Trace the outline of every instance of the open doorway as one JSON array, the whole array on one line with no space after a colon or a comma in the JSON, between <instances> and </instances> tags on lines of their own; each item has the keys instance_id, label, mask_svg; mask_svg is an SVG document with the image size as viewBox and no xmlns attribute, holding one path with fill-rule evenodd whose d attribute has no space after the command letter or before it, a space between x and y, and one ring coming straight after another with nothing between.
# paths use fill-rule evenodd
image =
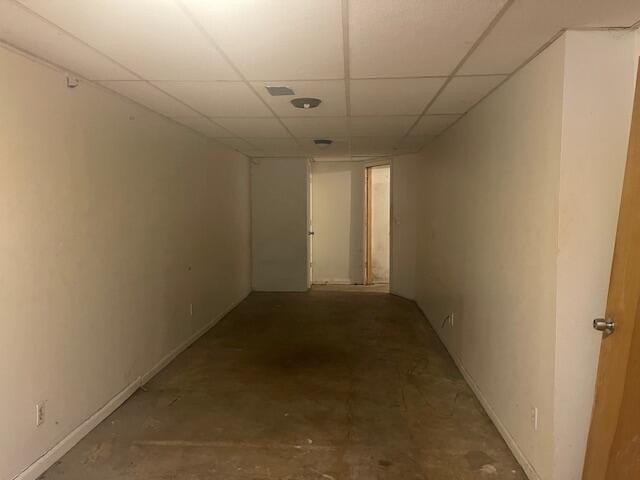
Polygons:
<instances>
[{"instance_id":1,"label":"open doorway","mask_svg":"<svg viewBox=\"0 0 640 480\"><path fill-rule=\"evenodd\" d=\"M390 165L379 165L366 168L365 176L366 200L366 244L365 277L366 285L388 285L390 273Z\"/></svg>"}]
</instances>

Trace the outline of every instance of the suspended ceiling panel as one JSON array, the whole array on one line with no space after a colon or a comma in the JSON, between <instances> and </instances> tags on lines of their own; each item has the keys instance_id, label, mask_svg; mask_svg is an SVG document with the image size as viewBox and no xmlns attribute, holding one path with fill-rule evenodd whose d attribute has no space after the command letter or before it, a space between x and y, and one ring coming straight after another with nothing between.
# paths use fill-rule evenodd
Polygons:
<instances>
[{"instance_id":1,"label":"suspended ceiling panel","mask_svg":"<svg viewBox=\"0 0 640 480\"><path fill-rule=\"evenodd\" d=\"M299 140L299 142L303 149L303 153L308 155L310 154L321 157L328 156L345 155L349 155L349 142L347 138L333 138L334 143L329 147L319 147L315 145L312 138L304 138Z\"/></svg>"},{"instance_id":2,"label":"suspended ceiling panel","mask_svg":"<svg viewBox=\"0 0 640 480\"><path fill-rule=\"evenodd\" d=\"M364 0L350 0L349 5L349 16L351 63L351 75L355 78L425 76L449 75L504 5L506 0Z\"/></svg>"},{"instance_id":3,"label":"suspended ceiling panel","mask_svg":"<svg viewBox=\"0 0 640 480\"><path fill-rule=\"evenodd\" d=\"M629 27L640 20L640 0L627 0L413 0L0 0L0 40L71 73L94 81L165 116L248 155L307 155L331 158L360 158L416 151L446 129L567 28ZM294 97L316 97L323 101L317 109L295 109L290 103ZM295 95L275 97L268 93L265 86L288 86ZM322 149L313 143L313 138L332 138L333 144Z\"/></svg>"},{"instance_id":4,"label":"suspended ceiling panel","mask_svg":"<svg viewBox=\"0 0 640 480\"><path fill-rule=\"evenodd\" d=\"M322 81L293 81L251 82L252 85L264 102L272 108L276 115L283 116L313 117L318 116L346 116L347 110L346 101L345 84L344 80L324 80ZM292 107L291 100L297 97L310 97L319 98L323 101L318 107L310 110L297 109ZM274 96L269 94L266 87L271 85L288 87L296 93L294 95Z\"/></svg>"},{"instance_id":5,"label":"suspended ceiling panel","mask_svg":"<svg viewBox=\"0 0 640 480\"><path fill-rule=\"evenodd\" d=\"M184 0L183 2L190 14L239 69L248 80L340 79L344 77L344 69L342 23L342 9L340 0L225 0Z\"/></svg>"},{"instance_id":6,"label":"suspended ceiling panel","mask_svg":"<svg viewBox=\"0 0 640 480\"><path fill-rule=\"evenodd\" d=\"M243 139L239 138L218 138L217 141L226 145L236 150L241 151L252 151L257 148L251 144L247 141Z\"/></svg>"},{"instance_id":7,"label":"suspended ceiling panel","mask_svg":"<svg viewBox=\"0 0 640 480\"><path fill-rule=\"evenodd\" d=\"M349 132L347 117L309 117L305 118L295 117L282 118L285 125L294 136L301 138L307 137L314 138L349 137Z\"/></svg>"},{"instance_id":8,"label":"suspended ceiling panel","mask_svg":"<svg viewBox=\"0 0 640 480\"><path fill-rule=\"evenodd\" d=\"M463 66L459 73L466 74L507 74L512 72L533 55L563 29L569 29L595 27L629 27L640 20L640 0L536 0L520 1L516 0L509 8L504 15Z\"/></svg>"},{"instance_id":9,"label":"suspended ceiling panel","mask_svg":"<svg viewBox=\"0 0 640 480\"><path fill-rule=\"evenodd\" d=\"M275 138L288 137L289 133L279 120L274 118L217 118L216 122L226 129L236 134L236 136L244 138L252 137L259 138Z\"/></svg>"},{"instance_id":10,"label":"suspended ceiling panel","mask_svg":"<svg viewBox=\"0 0 640 480\"><path fill-rule=\"evenodd\" d=\"M445 82L445 78L415 78L411 79L381 79L351 80L350 85L351 115L401 115L420 114Z\"/></svg>"},{"instance_id":11,"label":"suspended ceiling panel","mask_svg":"<svg viewBox=\"0 0 640 480\"><path fill-rule=\"evenodd\" d=\"M169 117L180 116L198 116L197 112L183 103L168 96L161 90L149 83L141 81L103 81L99 83L106 87L158 112Z\"/></svg>"},{"instance_id":12,"label":"suspended ceiling panel","mask_svg":"<svg viewBox=\"0 0 640 480\"><path fill-rule=\"evenodd\" d=\"M93 80L105 79L110 80L135 80L136 76L117 64L81 42L71 37L58 27L34 14L17 2L9 1L0 1L0 34L2 39L27 51L40 58L75 71L87 78Z\"/></svg>"},{"instance_id":13,"label":"suspended ceiling panel","mask_svg":"<svg viewBox=\"0 0 640 480\"><path fill-rule=\"evenodd\" d=\"M445 129L458 119L461 117L457 114L441 114L439 115L424 115L412 131L412 135L428 135L432 136L439 135Z\"/></svg>"},{"instance_id":14,"label":"suspended ceiling panel","mask_svg":"<svg viewBox=\"0 0 640 480\"><path fill-rule=\"evenodd\" d=\"M209 119L202 117L174 117L175 121L191 128L211 138L223 138L232 137L235 135Z\"/></svg>"},{"instance_id":15,"label":"suspended ceiling panel","mask_svg":"<svg viewBox=\"0 0 640 480\"><path fill-rule=\"evenodd\" d=\"M150 80L236 80L238 76L222 56L212 49L208 41L193 25L174 0L20 0L30 9L143 77Z\"/></svg>"},{"instance_id":16,"label":"suspended ceiling panel","mask_svg":"<svg viewBox=\"0 0 640 480\"><path fill-rule=\"evenodd\" d=\"M369 135L384 136L393 136L400 137L404 135L415 121L420 117L416 116L367 116L355 117L351 117L351 134L355 136L365 136Z\"/></svg>"},{"instance_id":17,"label":"suspended ceiling panel","mask_svg":"<svg viewBox=\"0 0 640 480\"><path fill-rule=\"evenodd\" d=\"M454 77L444 90L438 97L427 111L430 114L462 114L479 101L502 82L507 77L501 76L482 76L460 77Z\"/></svg>"},{"instance_id":18,"label":"suspended ceiling panel","mask_svg":"<svg viewBox=\"0 0 640 480\"><path fill-rule=\"evenodd\" d=\"M271 112L252 91L250 87L241 82L182 82L164 81L153 83L159 88L205 115L213 117L250 117L271 116Z\"/></svg>"}]
</instances>

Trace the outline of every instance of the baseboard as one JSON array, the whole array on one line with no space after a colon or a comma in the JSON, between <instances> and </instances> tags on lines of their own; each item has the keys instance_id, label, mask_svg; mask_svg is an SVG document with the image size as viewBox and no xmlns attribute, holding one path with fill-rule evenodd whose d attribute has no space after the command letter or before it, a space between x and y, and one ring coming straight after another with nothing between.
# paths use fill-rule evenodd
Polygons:
<instances>
[{"instance_id":1,"label":"baseboard","mask_svg":"<svg viewBox=\"0 0 640 480\"><path fill-rule=\"evenodd\" d=\"M541 478L520 448L506 427L495 412L477 384L468 372L456 357L450 354L464 378L478 399L485 411L492 421L512 452L518 462L522 467L530 480L541 480Z\"/></svg>"},{"instance_id":2,"label":"baseboard","mask_svg":"<svg viewBox=\"0 0 640 480\"><path fill-rule=\"evenodd\" d=\"M358 283L353 281L349 279L317 279L313 281L314 286L315 285L350 285Z\"/></svg>"},{"instance_id":3,"label":"baseboard","mask_svg":"<svg viewBox=\"0 0 640 480\"><path fill-rule=\"evenodd\" d=\"M232 310L242 302L250 293L250 291L246 291L238 301L235 301L209 322L202 327L186 340L179 345L164 357L146 373L141 378L141 385L143 385L150 380L174 359L214 326Z\"/></svg>"},{"instance_id":4,"label":"baseboard","mask_svg":"<svg viewBox=\"0 0 640 480\"><path fill-rule=\"evenodd\" d=\"M444 342L442 343L451 357L467 383L476 396L481 405L496 427L500 434L518 462L522 467L529 480L541 480L541 478L515 440L494 410L489 402L476 382L463 365L459 358L452 352ZM431 326L435 328L431 323L424 311L418 302L415 302L422 314Z\"/></svg>"},{"instance_id":5,"label":"baseboard","mask_svg":"<svg viewBox=\"0 0 640 480\"><path fill-rule=\"evenodd\" d=\"M14 478L14 480L35 480L47 470L51 466L62 457L93 429L114 411L136 391L141 386L141 377L139 377L127 386L90 417L77 427L69 434L37 460Z\"/></svg>"},{"instance_id":6,"label":"baseboard","mask_svg":"<svg viewBox=\"0 0 640 480\"><path fill-rule=\"evenodd\" d=\"M233 303L195 333L164 357L147 372L129 384L97 411L28 467L16 476L12 480L35 480L62 457L100 423L120 406L141 386L150 380L178 355L192 344L214 326L249 295L250 291L246 291L241 298Z\"/></svg>"}]
</instances>

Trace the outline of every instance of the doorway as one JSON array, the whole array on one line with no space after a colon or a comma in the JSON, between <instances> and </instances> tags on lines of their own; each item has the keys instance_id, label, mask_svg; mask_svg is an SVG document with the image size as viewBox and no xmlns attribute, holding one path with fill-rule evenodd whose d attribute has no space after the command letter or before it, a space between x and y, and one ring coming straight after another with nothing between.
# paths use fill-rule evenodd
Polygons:
<instances>
[{"instance_id":1,"label":"doorway","mask_svg":"<svg viewBox=\"0 0 640 480\"><path fill-rule=\"evenodd\" d=\"M375 285L388 284L390 276L390 199L391 173L390 164L367 167L365 171L366 206L366 242L365 279L367 285Z\"/></svg>"}]
</instances>

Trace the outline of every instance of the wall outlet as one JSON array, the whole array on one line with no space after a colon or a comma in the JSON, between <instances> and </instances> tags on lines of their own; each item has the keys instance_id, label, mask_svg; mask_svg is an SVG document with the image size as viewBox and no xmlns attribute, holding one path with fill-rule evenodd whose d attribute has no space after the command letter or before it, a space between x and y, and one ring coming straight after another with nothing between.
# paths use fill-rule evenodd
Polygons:
<instances>
[{"instance_id":1,"label":"wall outlet","mask_svg":"<svg viewBox=\"0 0 640 480\"><path fill-rule=\"evenodd\" d=\"M193 316L193 304L191 303L189 307L189 310L190 316Z\"/></svg>"},{"instance_id":2,"label":"wall outlet","mask_svg":"<svg viewBox=\"0 0 640 480\"><path fill-rule=\"evenodd\" d=\"M45 421L45 402L41 402L37 404L36 405L36 425L37 427L42 425Z\"/></svg>"},{"instance_id":3,"label":"wall outlet","mask_svg":"<svg viewBox=\"0 0 640 480\"><path fill-rule=\"evenodd\" d=\"M532 405L530 414L531 416L531 425L534 431L537 431L539 426L539 417L538 408L533 406Z\"/></svg>"}]
</instances>

